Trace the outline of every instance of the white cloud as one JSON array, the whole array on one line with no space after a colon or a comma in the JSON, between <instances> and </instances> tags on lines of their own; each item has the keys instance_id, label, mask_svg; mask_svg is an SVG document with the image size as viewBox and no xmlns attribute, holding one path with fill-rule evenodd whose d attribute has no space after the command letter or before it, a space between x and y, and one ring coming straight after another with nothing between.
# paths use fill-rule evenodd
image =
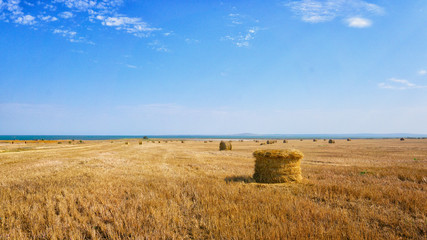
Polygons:
<instances>
[{"instance_id":1,"label":"white cloud","mask_svg":"<svg viewBox=\"0 0 427 240\"><path fill-rule=\"evenodd\" d=\"M427 70L422 69L418 71L418 74L421 75L426 75L427 74Z\"/></svg>"},{"instance_id":2,"label":"white cloud","mask_svg":"<svg viewBox=\"0 0 427 240\"><path fill-rule=\"evenodd\" d=\"M230 13L228 16L232 24L238 25L243 24L243 16L237 13Z\"/></svg>"},{"instance_id":3,"label":"white cloud","mask_svg":"<svg viewBox=\"0 0 427 240\"><path fill-rule=\"evenodd\" d=\"M187 38L186 37L185 42L188 44L196 44L200 43L200 40Z\"/></svg>"},{"instance_id":4,"label":"white cloud","mask_svg":"<svg viewBox=\"0 0 427 240\"><path fill-rule=\"evenodd\" d=\"M106 17L101 16L97 16L97 19L102 21L102 24L106 26L113 27L114 27L118 30L123 30L136 36L140 37L144 37L148 36L151 32L162 30L158 28L151 28L147 23L143 21L139 18L132 18L124 16Z\"/></svg>"},{"instance_id":5,"label":"white cloud","mask_svg":"<svg viewBox=\"0 0 427 240\"><path fill-rule=\"evenodd\" d=\"M356 15L382 15L384 12L383 8L375 4L369 3L365 1L361 0L328 0L324 1L314 0L302 0L298 1L292 1L286 4L296 15L300 16L302 21L312 23L316 23L332 21L336 18L341 17L352 19L349 17ZM366 27L371 25L370 20L364 18L360 18L359 17L359 22L357 18L353 18L354 21L349 22L348 26L353 27ZM365 21L360 21L362 19Z\"/></svg>"},{"instance_id":6,"label":"white cloud","mask_svg":"<svg viewBox=\"0 0 427 240\"><path fill-rule=\"evenodd\" d=\"M250 47L250 41L254 39L256 34L260 29L260 28L256 26L259 22L259 20L255 19L250 16L237 13L231 13L226 16L228 22L227 26L228 26L230 30L230 34L222 37L221 40L231 41L235 46L240 47Z\"/></svg>"},{"instance_id":7,"label":"white cloud","mask_svg":"<svg viewBox=\"0 0 427 240\"><path fill-rule=\"evenodd\" d=\"M250 41L254 39L254 37L259 29L256 27L254 27L249 29L244 32L240 32L236 35L231 36L229 35L226 36L221 39L226 40L232 41L237 47L249 47L250 45Z\"/></svg>"},{"instance_id":8,"label":"white cloud","mask_svg":"<svg viewBox=\"0 0 427 240\"><path fill-rule=\"evenodd\" d=\"M346 21L349 27L359 28L363 28L370 27L372 24L371 20L365 18L357 17L354 17L346 19Z\"/></svg>"},{"instance_id":9,"label":"white cloud","mask_svg":"<svg viewBox=\"0 0 427 240\"><path fill-rule=\"evenodd\" d=\"M67 19L79 16L72 28L75 30L69 30L69 33L60 33L60 34L69 36L71 32L75 32L87 24L83 23L86 22L98 23L102 25L114 28L139 37L148 37L152 32L162 30L159 28L155 28L150 26L139 17L131 17L118 13L118 8L123 4L124 0L59 0L43 1L34 1L24 2L20 0L0 0L0 21L9 22L25 25L38 25L55 33L56 26L47 24L56 21L60 22L63 19ZM79 39L73 38L69 41L76 41L83 42L85 38ZM31 14L25 13L26 8L32 8ZM38 17L40 23L39 25L33 14ZM61 8L62 12L54 12ZM57 30L55 34L59 34Z\"/></svg>"},{"instance_id":10,"label":"white cloud","mask_svg":"<svg viewBox=\"0 0 427 240\"><path fill-rule=\"evenodd\" d=\"M169 49L163 44L159 41L157 40L153 40L155 41L150 42L148 45L153 49L159 52L169 52Z\"/></svg>"},{"instance_id":11,"label":"white cloud","mask_svg":"<svg viewBox=\"0 0 427 240\"><path fill-rule=\"evenodd\" d=\"M48 10L51 11L56 11L57 9L57 7L51 4L47 4L45 3L43 7L43 8ZM38 4L42 4L39 0Z\"/></svg>"},{"instance_id":12,"label":"white cloud","mask_svg":"<svg viewBox=\"0 0 427 240\"><path fill-rule=\"evenodd\" d=\"M49 22L57 21L58 19L58 18L47 15L48 16L39 15L41 16L38 16L42 21Z\"/></svg>"},{"instance_id":13,"label":"white cloud","mask_svg":"<svg viewBox=\"0 0 427 240\"><path fill-rule=\"evenodd\" d=\"M57 34L65 38L70 42L75 43L82 43L91 44L93 45L94 43L90 41L83 37L79 36L78 36L77 32L70 30L58 29L54 29L52 33Z\"/></svg>"},{"instance_id":14,"label":"white cloud","mask_svg":"<svg viewBox=\"0 0 427 240\"><path fill-rule=\"evenodd\" d=\"M32 25L36 24L35 17L34 17L30 15L22 15L24 16L20 16L15 19L14 22L19 24L26 25Z\"/></svg>"},{"instance_id":15,"label":"white cloud","mask_svg":"<svg viewBox=\"0 0 427 240\"><path fill-rule=\"evenodd\" d=\"M18 24L27 25L33 25L37 23L34 16L33 16L29 14L24 14L23 9L20 5L21 1L19 0L8 0L6 1L1 1L0 4L0 11L4 11L2 15L2 19L7 22L11 21Z\"/></svg>"},{"instance_id":16,"label":"white cloud","mask_svg":"<svg viewBox=\"0 0 427 240\"><path fill-rule=\"evenodd\" d=\"M75 15L73 13L66 11L62 12L57 15L62 18L67 19L71 18Z\"/></svg>"},{"instance_id":17,"label":"white cloud","mask_svg":"<svg viewBox=\"0 0 427 240\"><path fill-rule=\"evenodd\" d=\"M385 89L394 89L399 90L414 89L427 88L427 86L423 86L417 85L408 81L408 80L403 79L391 78L388 81L388 83L384 82L379 83L378 86L379 87Z\"/></svg>"},{"instance_id":18,"label":"white cloud","mask_svg":"<svg viewBox=\"0 0 427 240\"><path fill-rule=\"evenodd\" d=\"M54 34L58 34L63 36L64 37L72 37L76 36L77 33L75 31L65 30L60 29L56 29L53 32Z\"/></svg>"},{"instance_id":19,"label":"white cloud","mask_svg":"<svg viewBox=\"0 0 427 240\"><path fill-rule=\"evenodd\" d=\"M68 8L73 8L80 11L85 11L96 6L96 1L92 0L56 0L56 2L61 2L65 4Z\"/></svg>"},{"instance_id":20,"label":"white cloud","mask_svg":"<svg viewBox=\"0 0 427 240\"><path fill-rule=\"evenodd\" d=\"M130 68L136 69L137 67L137 66L129 64L126 64L127 67Z\"/></svg>"}]
</instances>

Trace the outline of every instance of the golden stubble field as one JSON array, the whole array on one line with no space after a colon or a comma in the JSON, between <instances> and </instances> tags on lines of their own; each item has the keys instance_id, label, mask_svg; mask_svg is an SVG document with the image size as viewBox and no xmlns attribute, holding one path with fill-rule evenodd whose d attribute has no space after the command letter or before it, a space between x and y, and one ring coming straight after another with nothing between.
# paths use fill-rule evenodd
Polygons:
<instances>
[{"instance_id":1,"label":"golden stubble field","mask_svg":"<svg viewBox=\"0 0 427 240\"><path fill-rule=\"evenodd\" d=\"M233 151L218 151L219 141L208 142L200 141L166 141L157 142L133 140L99 141L47 143L0 142L0 239L427 239L427 139L388 140L337 140L335 144L329 144L325 141L294 140L261 146L253 141L233 142ZM281 149L296 148L306 154L301 164L304 182L296 184L258 184L253 182L254 162L252 152L257 149Z\"/></svg>"}]
</instances>

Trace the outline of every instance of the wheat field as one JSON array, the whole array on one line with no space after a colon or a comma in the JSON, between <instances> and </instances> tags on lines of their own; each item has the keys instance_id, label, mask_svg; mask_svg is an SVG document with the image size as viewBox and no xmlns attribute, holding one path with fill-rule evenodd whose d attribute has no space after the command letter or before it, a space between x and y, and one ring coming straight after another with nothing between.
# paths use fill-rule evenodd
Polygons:
<instances>
[{"instance_id":1,"label":"wheat field","mask_svg":"<svg viewBox=\"0 0 427 240\"><path fill-rule=\"evenodd\" d=\"M0 142L0 239L427 239L427 139L408 139L404 141L397 139L357 140L336 140L336 144L330 144L326 141L292 140L265 145L249 140L241 142L233 141L233 151L218 151L219 141L208 142L191 140L182 141L143 141L136 139L110 141L60 141L40 142L6 141ZM260 149L286 149L291 148L301 150L305 156L301 163L303 183L258 184L253 181L254 164L253 151Z\"/></svg>"}]
</instances>

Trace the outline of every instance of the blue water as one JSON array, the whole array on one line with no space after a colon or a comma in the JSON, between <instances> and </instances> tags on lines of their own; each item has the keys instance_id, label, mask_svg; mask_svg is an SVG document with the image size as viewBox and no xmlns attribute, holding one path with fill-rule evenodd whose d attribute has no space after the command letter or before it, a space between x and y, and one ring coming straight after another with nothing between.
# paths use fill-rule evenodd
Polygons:
<instances>
[{"instance_id":1,"label":"blue water","mask_svg":"<svg viewBox=\"0 0 427 240\"><path fill-rule=\"evenodd\" d=\"M398 138L402 137L407 138L426 138L427 134L413 134L398 133L394 134L263 134L245 134L225 135L0 135L0 140L56 140L72 139L77 140L99 140L122 139L141 139L145 136L149 138L172 139L311 139L315 138L320 139L339 139L352 138L356 139L365 138L377 139L386 138Z\"/></svg>"}]
</instances>

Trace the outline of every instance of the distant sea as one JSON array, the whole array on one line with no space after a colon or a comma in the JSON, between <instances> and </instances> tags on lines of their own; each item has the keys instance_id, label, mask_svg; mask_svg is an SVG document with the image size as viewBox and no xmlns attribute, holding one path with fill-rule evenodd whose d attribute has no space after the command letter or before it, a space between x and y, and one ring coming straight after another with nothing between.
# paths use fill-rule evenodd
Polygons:
<instances>
[{"instance_id":1,"label":"distant sea","mask_svg":"<svg viewBox=\"0 0 427 240\"><path fill-rule=\"evenodd\" d=\"M344 139L348 138L359 139L376 139L399 138L403 137L406 138L426 138L427 134L416 134L396 133L391 134L244 134L224 135L0 135L0 140L57 140L73 139L76 140L100 140L123 139L141 139L145 136L149 138L166 139L315 139Z\"/></svg>"}]
</instances>

